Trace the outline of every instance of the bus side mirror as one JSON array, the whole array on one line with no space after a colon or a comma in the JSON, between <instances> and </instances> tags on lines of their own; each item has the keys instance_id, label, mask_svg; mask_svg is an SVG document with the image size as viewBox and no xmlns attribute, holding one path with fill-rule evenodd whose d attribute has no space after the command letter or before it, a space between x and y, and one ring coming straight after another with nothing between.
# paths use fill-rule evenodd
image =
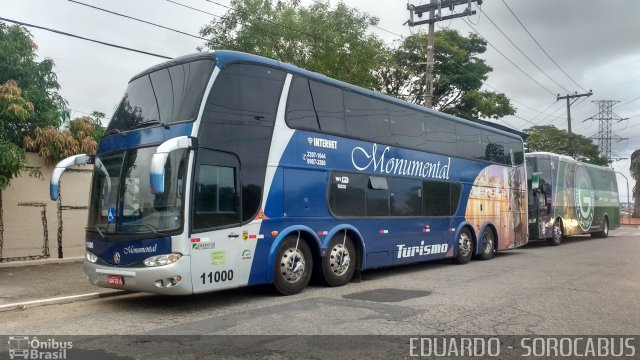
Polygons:
<instances>
[{"instance_id":1,"label":"bus side mirror","mask_svg":"<svg viewBox=\"0 0 640 360\"><path fill-rule=\"evenodd\" d=\"M181 149L188 149L192 147L194 142L192 138L185 136L180 136L168 140L162 143L156 150L151 160L150 169L150 193L158 195L164 193L164 188L165 166L167 160L170 153L173 151Z\"/></svg>"},{"instance_id":2,"label":"bus side mirror","mask_svg":"<svg viewBox=\"0 0 640 360\"><path fill-rule=\"evenodd\" d=\"M57 163L52 173L50 183L50 196L51 200L56 201L59 195L59 182L62 175L67 168L71 166L89 164L93 163L95 158L94 156L83 154L79 154L64 159Z\"/></svg>"},{"instance_id":3,"label":"bus side mirror","mask_svg":"<svg viewBox=\"0 0 640 360\"><path fill-rule=\"evenodd\" d=\"M533 174L532 172L531 185L531 189L535 192L540 190L540 177L541 173L539 172L534 172Z\"/></svg>"}]
</instances>

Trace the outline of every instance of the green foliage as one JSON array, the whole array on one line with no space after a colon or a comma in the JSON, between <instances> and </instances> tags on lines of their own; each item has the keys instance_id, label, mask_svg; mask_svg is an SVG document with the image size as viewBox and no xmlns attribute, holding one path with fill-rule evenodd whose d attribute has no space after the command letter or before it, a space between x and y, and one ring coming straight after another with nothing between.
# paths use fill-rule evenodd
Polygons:
<instances>
[{"instance_id":1,"label":"green foliage","mask_svg":"<svg viewBox=\"0 0 640 360\"><path fill-rule=\"evenodd\" d=\"M26 101L32 104L33 110L29 116L19 122L11 121L4 121L0 124L5 139L17 145L21 145L24 137L35 133L35 128L50 126L58 127L66 114L66 102L57 91L60 87L53 69L54 63L50 58L42 61L37 61L36 54L37 47L30 33L22 27L16 26L8 26L0 21L0 84L14 79L22 90L22 95Z\"/></svg>"},{"instance_id":2,"label":"green foliage","mask_svg":"<svg viewBox=\"0 0 640 360\"><path fill-rule=\"evenodd\" d=\"M34 138L27 137L24 141L24 146L27 151L37 152L50 163L54 163L64 158L72 155L81 153L90 154L95 154L97 147L97 142L94 138L97 132L96 128L101 128L92 117L84 116L73 119L69 122L66 129L60 130L54 127L40 128L36 129Z\"/></svg>"},{"instance_id":3,"label":"green foliage","mask_svg":"<svg viewBox=\"0 0 640 360\"><path fill-rule=\"evenodd\" d=\"M570 156L579 161L607 167L611 161L605 157L600 155L598 148L591 140L581 135L573 133L569 133L565 130L559 129L552 125L547 125L543 126L536 126L529 128L523 130L528 135L525 150L528 152L534 152L539 151L550 152Z\"/></svg>"},{"instance_id":4,"label":"green foliage","mask_svg":"<svg viewBox=\"0 0 640 360\"><path fill-rule=\"evenodd\" d=\"M486 52L486 41L474 34L464 37L451 28L435 32L434 73L434 108L447 113L469 119L493 118L495 119L514 114L515 110L506 95L480 89L492 68L476 55ZM384 66L378 70L382 81L381 91L392 96L397 96L414 103L424 104L426 81L426 53L427 35L421 33L407 37L388 52Z\"/></svg>"},{"instance_id":5,"label":"green foliage","mask_svg":"<svg viewBox=\"0 0 640 360\"><path fill-rule=\"evenodd\" d=\"M634 208L634 217L640 217L640 164L640 149L634 151L631 155L630 160L630 167L629 169L631 177L636 180L633 190L633 198L635 199Z\"/></svg>"},{"instance_id":6,"label":"green foliage","mask_svg":"<svg viewBox=\"0 0 640 360\"><path fill-rule=\"evenodd\" d=\"M0 140L0 191L4 190L9 184L11 180L19 175L25 164L25 153L21 148L10 142L2 140Z\"/></svg>"},{"instance_id":7,"label":"green foliage","mask_svg":"<svg viewBox=\"0 0 640 360\"><path fill-rule=\"evenodd\" d=\"M22 97L22 91L15 81L9 80L0 86L0 123L5 124L11 124L17 127L24 126L25 122L33 114L33 105ZM3 126L0 129L0 191L5 189L9 184L12 179L20 175L25 166L25 155L23 150L9 140L7 128Z\"/></svg>"},{"instance_id":8,"label":"green foliage","mask_svg":"<svg viewBox=\"0 0 640 360\"><path fill-rule=\"evenodd\" d=\"M313 2L307 7L298 6L296 1L289 2L262 0L232 0L230 4L231 9L223 16L214 20L201 30L201 35L210 39L206 44L208 48L237 50L264 56L285 62L366 88L374 89L379 86L379 79L375 76L374 71L382 61L385 52L383 42L376 36L367 34L368 27L378 23L378 19L351 8L340 2L332 10L328 1Z\"/></svg>"}]
</instances>

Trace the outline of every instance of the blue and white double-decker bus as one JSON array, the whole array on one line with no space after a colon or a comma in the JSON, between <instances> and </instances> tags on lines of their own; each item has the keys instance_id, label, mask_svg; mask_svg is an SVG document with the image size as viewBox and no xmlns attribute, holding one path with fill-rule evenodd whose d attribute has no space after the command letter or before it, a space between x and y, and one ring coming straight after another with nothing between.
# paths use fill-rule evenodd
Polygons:
<instances>
[{"instance_id":1,"label":"blue and white double-decker bus","mask_svg":"<svg viewBox=\"0 0 640 360\"><path fill-rule=\"evenodd\" d=\"M132 78L94 156L76 155L60 162L51 180L51 197L57 199L60 176L68 166L94 162L86 240L85 269L91 283L101 286L165 294L191 294L272 282L281 294L294 294L304 290L313 272L330 287L349 283L356 271L447 258L466 264L471 258L490 259L495 252L524 245L527 241L526 184L522 138L514 134L430 110L270 59L232 51L214 51L183 57L155 66Z\"/></svg>"}]
</instances>

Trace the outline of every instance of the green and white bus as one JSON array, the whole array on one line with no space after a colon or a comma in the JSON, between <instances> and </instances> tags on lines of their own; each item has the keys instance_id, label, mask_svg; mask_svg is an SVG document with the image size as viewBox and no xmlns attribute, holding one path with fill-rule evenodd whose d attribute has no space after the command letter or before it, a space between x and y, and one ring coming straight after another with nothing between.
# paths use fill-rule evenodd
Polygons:
<instances>
[{"instance_id":1,"label":"green and white bus","mask_svg":"<svg viewBox=\"0 0 640 360\"><path fill-rule=\"evenodd\" d=\"M528 202L529 240L545 240L551 245L558 246L565 236L589 234L593 237L607 237L610 229L617 229L620 225L620 211L616 177L613 169L580 162L567 156L543 152L525 154L528 182Z\"/></svg>"}]
</instances>

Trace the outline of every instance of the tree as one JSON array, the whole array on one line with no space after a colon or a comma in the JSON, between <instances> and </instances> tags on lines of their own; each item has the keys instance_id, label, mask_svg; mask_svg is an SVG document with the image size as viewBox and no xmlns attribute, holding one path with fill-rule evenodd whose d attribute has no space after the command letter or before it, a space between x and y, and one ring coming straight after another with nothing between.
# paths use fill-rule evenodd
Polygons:
<instances>
[{"instance_id":1,"label":"tree","mask_svg":"<svg viewBox=\"0 0 640 360\"><path fill-rule=\"evenodd\" d=\"M434 109L467 119L498 118L514 114L515 110L505 94L480 89L492 68L482 59L476 56L486 51L486 41L475 34L464 37L451 28L435 32L434 51ZM397 43L394 49L388 52L384 65L378 70L381 81L380 91L389 95L403 98L413 103L422 104L425 98L426 80L426 53L427 35L422 33L412 35Z\"/></svg>"},{"instance_id":2,"label":"tree","mask_svg":"<svg viewBox=\"0 0 640 360\"><path fill-rule=\"evenodd\" d=\"M598 148L591 140L581 135L573 133L569 133L565 130L559 129L552 125L546 125L544 126L535 126L522 130L528 135L525 148L527 152L543 151L548 152L571 156L579 161L607 167L611 161L604 156L600 155Z\"/></svg>"},{"instance_id":3,"label":"tree","mask_svg":"<svg viewBox=\"0 0 640 360\"><path fill-rule=\"evenodd\" d=\"M366 88L374 89L379 87L379 79L375 76L374 71L382 61L385 50L384 43L374 35L367 34L367 27L378 24L378 19L351 8L340 2L331 10L329 1L317 1L306 7L299 6L297 1L290 2L263 0L232 0L229 9L225 15L212 21L201 30L201 35L210 39L205 45L210 48L238 50L276 59L288 63Z\"/></svg>"},{"instance_id":4,"label":"tree","mask_svg":"<svg viewBox=\"0 0 640 360\"><path fill-rule=\"evenodd\" d=\"M634 208L634 217L640 217L640 184L639 186L640 178L640 149L634 151L631 155L630 160L631 161L629 170L632 178L636 180L636 182L633 188Z\"/></svg>"},{"instance_id":5,"label":"tree","mask_svg":"<svg viewBox=\"0 0 640 360\"><path fill-rule=\"evenodd\" d=\"M13 79L22 90L22 95L26 101L32 104L33 108L28 117L24 118L20 122L4 121L0 125L6 139L16 145L21 146L24 136L35 135L35 128L50 126L58 127L67 113L66 102L58 92L60 87L53 69L54 64L51 59L45 59L41 61L37 61L36 51L37 47L30 33L24 28L17 26L8 26L0 21L0 84Z\"/></svg>"},{"instance_id":6,"label":"tree","mask_svg":"<svg viewBox=\"0 0 640 360\"><path fill-rule=\"evenodd\" d=\"M75 118L69 122L67 128L62 130L53 127L41 128L36 129L34 138L28 137L24 138L24 148L28 151L33 152L37 152L50 163L54 163L64 158L72 155L81 153L90 154L95 154L97 147L97 140L95 136L103 132L102 127L92 118L88 116L84 116Z\"/></svg>"},{"instance_id":7,"label":"tree","mask_svg":"<svg viewBox=\"0 0 640 360\"><path fill-rule=\"evenodd\" d=\"M22 126L25 122L33 113L33 104L24 99L22 95L22 91L15 81L9 80L0 86L0 122L4 124L14 124L18 127ZM25 155L21 148L9 140L6 129L3 126L0 130L0 194L9 184L12 179L18 176L25 166Z\"/></svg>"}]
</instances>

